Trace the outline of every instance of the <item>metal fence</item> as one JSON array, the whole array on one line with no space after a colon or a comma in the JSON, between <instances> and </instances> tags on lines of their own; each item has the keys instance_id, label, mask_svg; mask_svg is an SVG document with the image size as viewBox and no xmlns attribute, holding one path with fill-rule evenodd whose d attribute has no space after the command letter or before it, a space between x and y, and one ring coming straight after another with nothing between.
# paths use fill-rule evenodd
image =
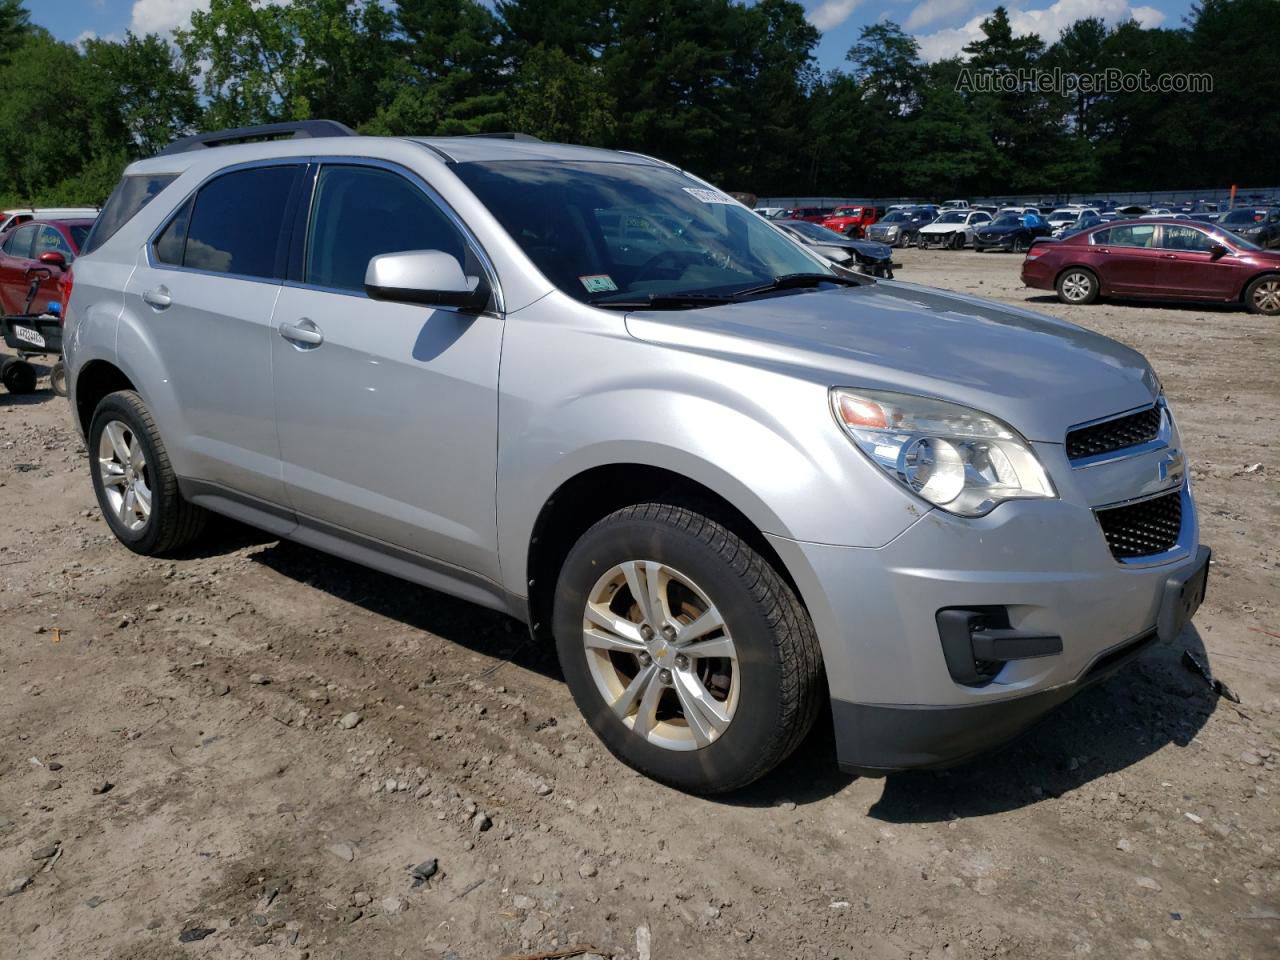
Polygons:
<instances>
[{"instance_id":1,"label":"metal fence","mask_svg":"<svg viewBox=\"0 0 1280 960\"><path fill-rule=\"evenodd\" d=\"M1196 201L1215 203L1222 207L1230 203L1230 188L1210 187L1195 189L1152 191L1133 191L1004 195L965 198L972 204L991 204L999 206L1058 206L1074 203L1097 205L1108 203L1118 206L1139 205L1150 207L1168 207ZM873 205L879 207L902 204L939 202L951 198L838 196L804 197L760 197L757 202L757 207L810 207L829 208L845 205ZM1280 187L1248 187L1237 189L1236 205L1247 205L1265 202L1280 203Z\"/></svg>"}]
</instances>

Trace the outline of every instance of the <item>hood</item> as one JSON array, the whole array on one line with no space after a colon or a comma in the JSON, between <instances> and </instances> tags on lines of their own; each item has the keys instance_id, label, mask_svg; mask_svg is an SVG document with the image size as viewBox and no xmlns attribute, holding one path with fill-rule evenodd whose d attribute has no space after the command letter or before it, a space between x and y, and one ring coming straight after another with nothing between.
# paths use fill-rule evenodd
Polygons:
<instances>
[{"instance_id":1,"label":"hood","mask_svg":"<svg viewBox=\"0 0 1280 960\"><path fill-rule=\"evenodd\" d=\"M927 232L931 233L938 232L953 232L959 230L964 230L971 226L964 223L938 223L930 223L920 228L920 232Z\"/></svg>"},{"instance_id":2,"label":"hood","mask_svg":"<svg viewBox=\"0 0 1280 960\"><path fill-rule=\"evenodd\" d=\"M984 235L988 234L993 235L1002 235L1027 229L1024 224L1008 225L994 225L988 224L978 228L978 233Z\"/></svg>"},{"instance_id":3,"label":"hood","mask_svg":"<svg viewBox=\"0 0 1280 960\"><path fill-rule=\"evenodd\" d=\"M628 332L638 339L716 357L794 371L799 376L829 385L862 386L930 396L965 404L1004 419L1029 439L1062 444L1068 427L1152 402L1154 378L1145 359L1133 349L1067 322L1015 308L911 284L878 282L861 287L803 291L739 303L682 311L641 311L627 314Z\"/></svg>"}]
</instances>

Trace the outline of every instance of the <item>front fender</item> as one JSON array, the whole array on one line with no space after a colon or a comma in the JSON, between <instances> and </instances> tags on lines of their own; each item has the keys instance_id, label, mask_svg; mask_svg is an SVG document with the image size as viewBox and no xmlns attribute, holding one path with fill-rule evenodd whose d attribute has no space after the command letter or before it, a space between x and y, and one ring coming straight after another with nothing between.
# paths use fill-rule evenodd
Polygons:
<instances>
[{"instance_id":1,"label":"front fender","mask_svg":"<svg viewBox=\"0 0 1280 960\"><path fill-rule=\"evenodd\" d=\"M661 468L698 483L728 501L764 533L793 540L877 547L892 540L928 510L860 456L832 419L826 382L787 368L645 342L628 336L623 325L584 316L585 323L554 323L513 315L507 329L501 370L497 498L498 536L503 582L517 597L527 594L527 559L531 536L542 507L565 482L595 467L634 464Z\"/></svg>"}]
</instances>

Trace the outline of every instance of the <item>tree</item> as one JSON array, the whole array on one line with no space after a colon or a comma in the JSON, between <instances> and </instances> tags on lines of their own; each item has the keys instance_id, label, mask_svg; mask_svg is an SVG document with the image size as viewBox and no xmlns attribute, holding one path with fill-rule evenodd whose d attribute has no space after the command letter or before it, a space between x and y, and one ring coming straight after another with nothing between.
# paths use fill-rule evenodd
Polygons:
<instances>
[{"instance_id":1,"label":"tree","mask_svg":"<svg viewBox=\"0 0 1280 960\"><path fill-rule=\"evenodd\" d=\"M548 48L540 45L527 50L511 85L512 93L509 114L511 128L546 140L604 146L612 141L616 125L616 104L604 88L598 65L578 63L558 47Z\"/></svg>"},{"instance_id":2,"label":"tree","mask_svg":"<svg viewBox=\"0 0 1280 960\"><path fill-rule=\"evenodd\" d=\"M862 27L858 40L846 54L846 60L854 65L853 75L869 100L876 102L899 114L906 114L918 104L924 71L920 62L917 42L892 20Z\"/></svg>"},{"instance_id":3,"label":"tree","mask_svg":"<svg viewBox=\"0 0 1280 960\"><path fill-rule=\"evenodd\" d=\"M929 197L968 196L999 189L998 173L1001 169L1001 159L980 116L968 109L956 86L963 64L957 59L946 59L929 66L918 111L912 115L908 125L908 145L895 172L906 194Z\"/></svg>"},{"instance_id":4,"label":"tree","mask_svg":"<svg viewBox=\"0 0 1280 960\"><path fill-rule=\"evenodd\" d=\"M92 38L84 43L83 86L93 119L94 141L109 144L133 156L150 156L175 138L193 132L201 113L195 87L194 72L159 35L149 34L141 38L129 32L121 43Z\"/></svg>"},{"instance_id":5,"label":"tree","mask_svg":"<svg viewBox=\"0 0 1280 960\"><path fill-rule=\"evenodd\" d=\"M388 99L368 128L374 133L450 135L498 131L506 125L506 98L499 41L499 22L489 10L475 0L398 0L396 15L398 63L390 78Z\"/></svg>"},{"instance_id":6,"label":"tree","mask_svg":"<svg viewBox=\"0 0 1280 960\"><path fill-rule=\"evenodd\" d=\"M20 0L0 0L0 67L10 62L9 54L21 43L30 26L29 15Z\"/></svg>"}]
</instances>

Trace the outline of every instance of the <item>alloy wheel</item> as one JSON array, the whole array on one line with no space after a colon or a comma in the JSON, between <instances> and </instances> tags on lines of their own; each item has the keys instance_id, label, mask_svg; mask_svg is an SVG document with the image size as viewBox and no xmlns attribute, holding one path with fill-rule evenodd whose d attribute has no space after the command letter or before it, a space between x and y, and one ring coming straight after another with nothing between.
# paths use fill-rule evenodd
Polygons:
<instances>
[{"instance_id":1,"label":"alloy wheel","mask_svg":"<svg viewBox=\"0 0 1280 960\"><path fill-rule=\"evenodd\" d=\"M627 727L650 743L671 750L695 750L709 745L725 733L738 707L740 684L736 645L720 613L704 591L688 577L666 564L650 560L619 563L599 578L589 594L583 616L583 639L590 673L604 701Z\"/></svg>"},{"instance_id":2,"label":"alloy wheel","mask_svg":"<svg viewBox=\"0 0 1280 960\"><path fill-rule=\"evenodd\" d=\"M1089 276L1080 272L1073 272L1064 277L1062 281L1062 292L1064 297L1071 302L1082 302L1090 295L1092 288L1092 282Z\"/></svg>"},{"instance_id":3,"label":"alloy wheel","mask_svg":"<svg viewBox=\"0 0 1280 960\"><path fill-rule=\"evenodd\" d=\"M1253 292L1253 299L1255 307L1262 313L1272 313L1280 310L1280 280L1269 280L1258 285Z\"/></svg>"},{"instance_id":4,"label":"alloy wheel","mask_svg":"<svg viewBox=\"0 0 1280 960\"><path fill-rule=\"evenodd\" d=\"M143 530L151 518L152 498L149 474L144 450L139 438L127 424L116 419L106 423L99 440L98 461L103 490L108 506L118 522L126 529L134 533Z\"/></svg>"}]
</instances>

